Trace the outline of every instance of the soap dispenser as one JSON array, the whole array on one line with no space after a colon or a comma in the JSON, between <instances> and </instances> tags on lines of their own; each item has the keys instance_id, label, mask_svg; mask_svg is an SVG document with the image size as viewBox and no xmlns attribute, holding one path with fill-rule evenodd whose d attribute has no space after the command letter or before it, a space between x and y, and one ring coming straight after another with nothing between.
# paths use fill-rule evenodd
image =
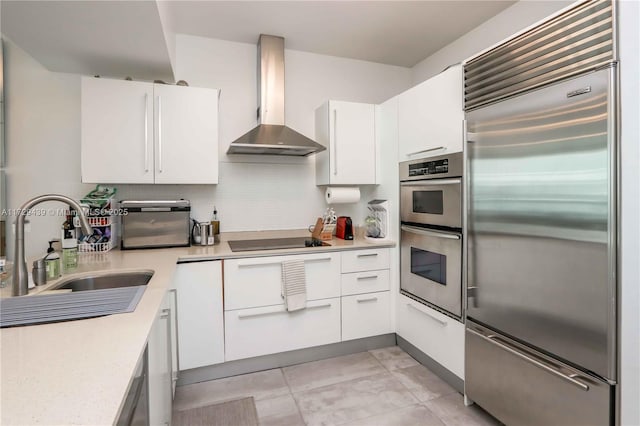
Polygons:
<instances>
[{"instance_id":1,"label":"soap dispenser","mask_svg":"<svg viewBox=\"0 0 640 426\"><path fill-rule=\"evenodd\" d=\"M60 256L53 247L53 244L57 241L55 240L48 241L49 247L47 250L47 254L44 258L45 263L46 273L47 280L51 280L56 279L60 277Z\"/></svg>"}]
</instances>

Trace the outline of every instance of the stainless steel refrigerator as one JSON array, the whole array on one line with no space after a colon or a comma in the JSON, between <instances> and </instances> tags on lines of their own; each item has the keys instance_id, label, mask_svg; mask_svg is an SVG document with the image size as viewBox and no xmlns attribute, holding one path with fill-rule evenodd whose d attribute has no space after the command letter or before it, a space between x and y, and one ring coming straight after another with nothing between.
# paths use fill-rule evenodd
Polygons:
<instances>
[{"instance_id":1,"label":"stainless steel refrigerator","mask_svg":"<svg viewBox=\"0 0 640 426\"><path fill-rule=\"evenodd\" d=\"M497 96L491 103L469 107L465 116L467 123L467 319L465 365L465 395L505 423L521 425L605 425L615 423L615 386L617 382L617 322L616 299L617 241L616 62L612 60L610 20L607 56L595 59L604 63L573 74L560 71L553 81L531 87L529 76L512 72L512 77L522 79L521 93L513 92L501 99L499 90L484 91ZM594 52L581 53L594 43L559 54L563 61L572 57L595 58ZM590 2L601 11L612 6L609 2ZM606 26L588 15L585 25ZM469 68L466 85L471 86L476 69ZM545 48L539 37L515 43L536 43ZM503 53L493 57L514 60ZM494 62L493 75L500 67ZM504 78L496 83L506 85Z\"/></svg>"}]
</instances>

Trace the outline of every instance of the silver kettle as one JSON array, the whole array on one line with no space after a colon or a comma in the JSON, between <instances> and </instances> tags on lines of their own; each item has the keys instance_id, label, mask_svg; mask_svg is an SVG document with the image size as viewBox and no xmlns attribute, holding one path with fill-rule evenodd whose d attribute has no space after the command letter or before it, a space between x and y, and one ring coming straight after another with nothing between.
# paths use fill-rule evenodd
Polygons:
<instances>
[{"instance_id":1,"label":"silver kettle","mask_svg":"<svg viewBox=\"0 0 640 426\"><path fill-rule=\"evenodd\" d=\"M194 244L204 246L213 245L215 241L214 239L213 228L212 224L209 222L198 222L193 219L192 218L193 224L191 232L192 240Z\"/></svg>"}]
</instances>

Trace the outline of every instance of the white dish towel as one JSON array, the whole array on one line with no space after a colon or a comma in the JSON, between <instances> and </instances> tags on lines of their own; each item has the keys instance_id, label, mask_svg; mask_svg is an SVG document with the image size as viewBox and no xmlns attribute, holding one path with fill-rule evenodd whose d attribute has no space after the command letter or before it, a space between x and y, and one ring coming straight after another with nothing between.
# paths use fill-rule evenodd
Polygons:
<instances>
[{"instance_id":1,"label":"white dish towel","mask_svg":"<svg viewBox=\"0 0 640 426\"><path fill-rule=\"evenodd\" d=\"M305 265L303 260L291 260L282 262L282 293L287 311L294 311L306 308L307 295L306 288Z\"/></svg>"}]
</instances>

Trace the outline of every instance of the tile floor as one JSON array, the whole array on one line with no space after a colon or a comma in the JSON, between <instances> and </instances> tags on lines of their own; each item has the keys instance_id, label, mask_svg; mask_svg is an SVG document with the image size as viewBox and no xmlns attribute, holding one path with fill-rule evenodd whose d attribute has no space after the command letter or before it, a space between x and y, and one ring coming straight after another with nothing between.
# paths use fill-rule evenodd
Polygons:
<instances>
[{"instance_id":1,"label":"tile floor","mask_svg":"<svg viewBox=\"0 0 640 426\"><path fill-rule=\"evenodd\" d=\"M477 406L464 407L462 395L398 347L386 348L287 367L178 387L175 395L174 410L181 410L249 396L254 397L261 426L330 425L371 426L480 426L499 425L500 423Z\"/></svg>"}]
</instances>

